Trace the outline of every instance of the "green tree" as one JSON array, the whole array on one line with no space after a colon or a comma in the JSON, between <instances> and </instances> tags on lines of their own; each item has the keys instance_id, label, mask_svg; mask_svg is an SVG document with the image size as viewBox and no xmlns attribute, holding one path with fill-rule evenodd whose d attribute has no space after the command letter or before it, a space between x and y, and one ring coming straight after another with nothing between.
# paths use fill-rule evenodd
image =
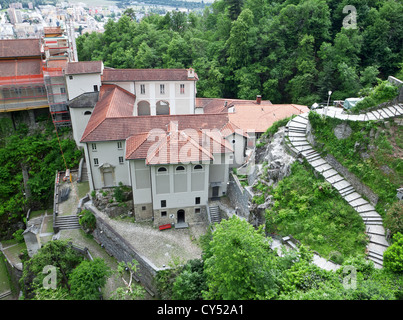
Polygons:
<instances>
[{"instance_id":1,"label":"green tree","mask_svg":"<svg viewBox=\"0 0 403 320\"><path fill-rule=\"evenodd\" d=\"M207 249L204 268L208 290L203 293L204 299L228 299L232 300L251 299L269 299L274 298L277 292L276 279L275 257L270 251L269 242L261 232L254 229L248 222L234 216L228 220L223 220L220 224L216 225L216 229L212 235L212 239Z\"/></svg>"},{"instance_id":2,"label":"green tree","mask_svg":"<svg viewBox=\"0 0 403 320\"><path fill-rule=\"evenodd\" d=\"M96 258L92 261L84 260L70 273L69 278L70 290L70 294L74 300L98 300L101 294L99 290L105 285L107 278L110 274L110 268L106 264L104 260L100 258Z\"/></svg>"},{"instance_id":3,"label":"green tree","mask_svg":"<svg viewBox=\"0 0 403 320\"><path fill-rule=\"evenodd\" d=\"M119 263L116 271L124 283L126 287L121 287L116 289L112 295L110 299L119 300L132 300L137 299L144 296L145 290L139 285L134 282L135 278L135 274L137 271L138 262L136 260L132 260L132 262L121 262ZM127 275L127 271L129 273L128 280L126 279Z\"/></svg>"},{"instance_id":4,"label":"green tree","mask_svg":"<svg viewBox=\"0 0 403 320\"><path fill-rule=\"evenodd\" d=\"M393 243L384 253L384 267L389 270L396 273L403 273L403 235L399 232L393 236Z\"/></svg>"},{"instance_id":5,"label":"green tree","mask_svg":"<svg viewBox=\"0 0 403 320\"><path fill-rule=\"evenodd\" d=\"M180 300L202 300L202 292L207 290L205 275L203 271L203 265L204 265L202 260L195 259L187 262L178 276L177 276L173 285L173 299Z\"/></svg>"}]
</instances>

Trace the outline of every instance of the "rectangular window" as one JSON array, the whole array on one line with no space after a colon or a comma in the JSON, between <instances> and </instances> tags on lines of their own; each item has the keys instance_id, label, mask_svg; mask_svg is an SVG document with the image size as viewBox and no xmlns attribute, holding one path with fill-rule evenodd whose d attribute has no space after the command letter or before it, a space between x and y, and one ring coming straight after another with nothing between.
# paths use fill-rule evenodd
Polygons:
<instances>
[{"instance_id":1,"label":"rectangular window","mask_svg":"<svg viewBox=\"0 0 403 320\"><path fill-rule=\"evenodd\" d=\"M98 87L99 86L95 85L92 87L94 88L94 92L97 92L98 91Z\"/></svg>"},{"instance_id":2,"label":"rectangular window","mask_svg":"<svg viewBox=\"0 0 403 320\"><path fill-rule=\"evenodd\" d=\"M142 206L142 210L145 211L146 210L146 206Z\"/></svg>"},{"instance_id":3,"label":"rectangular window","mask_svg":"<svg viewBox=\"0 0 403 320\"><path fill-rule=\"evenodd\" d=\"M123 156L120 156L119 159L119 164L123 164L124 163L124 159Z\"/></svg>"},{"instance_id":4,"label":"rectangular window","mask_svg":"<svg viewBox=\"0 0 403 320\"><path fill-rule=\"evenodd\" d=\"M145 86L146 85L142 84L140 86L140 92L141 94L145 94Z\"/></svg>"},{"instance_id":5,"label":"rectangular window","mask_svg":"<svg viewBox=\"0 0 403 320\"><path fill-rule=\"evenodd\" d=\"M160 94L165 94L165 85L164 84L160 84Z\"/></svg>"},{"instance_id":6,"label":"rectangular window","mask_svg":"<svg viewBox=\"0 0 403 320\"><path fill-rule=\"evenodd\" d=\"M122 149L122 143L120 140L118 143L117 141L117 145L118 149Z\"/></svg>"},{"instance_id":7,"label":"rectangular window","mask_svg":"<svg viewBox=\"0 0 403 320\"><path fill-rule=\"evenodd\" d=\"M70 75L69 78L71 80L73 80L73 76Z\"/></svg>"},{"instance_id":8,"label":"rectangular window","mask_svg":"<svg viewBox=\"0 0 403 320\"><path fill-rule=\"evenodd\" d=\"M201 210L200 208L195 208L195 213L200 214Z\"/></svg>"},{"instance_id":9,"label":"rectangular window","mask_svg":"<svg viewBox=\"0 0 403 320\"><path fill-rule=\"evenodd\" d=\"M161 211L161 217L166 217L167 215L167 211Z\"/></svg>"},{"instance_id":10,"label":"rectangular window","mask_svg":"<svg viewBox=\"0 0 403 320\"><path fill-rule=\"evenodd\" d=\"M185 84L180 84L180 94L184 94L185 92Z\"/></svg>"},{"instance_id":11,"label":"rectangular window","mask_svg":"<svg viewBox=\"0 0 403 320\"><path fill-rule=\"evenodd\" d=\"M93 143L91 144L92 148L92 151L97 151L97 147L95 143Z\"/></svg>"},{"instance_id":12,"label":"rectangular window","mask_svg":"<svg viewBox=\"0 0 403 320\"><path fill-rule=\"evenodd\" d=\"M98 158L94 158L94 165L97 166L99 165Z\"/></svg>"},{"instance_id":13,"label":"rectangular window","mask_svg":"<svg viewBox=\"0 0 403 320\"><path fill-rule=\"evenodd\" d=\"M60 88L60 90L61 94L65 94L66 92L65 88Z\"/></svg>"},{"instance_id":14,"label":"rectangular window","mask_svg":"<svg viewBox=\"0 0 403 320\"><path fill-rule=\"evenodd\" d=\"M196 197L195 200L195 204L200 204L200 197Z\"/></svg>"},{"instance_id":15,"label":"rectangular window","mask_svg":"<svg viewBox=\"0 0 403 320\"><path fill-rule=\"evenodd\" d=\"M166 200L161 200L161 207L164 207L162 208L166 207Z\"/></svg>"}]
</instances>

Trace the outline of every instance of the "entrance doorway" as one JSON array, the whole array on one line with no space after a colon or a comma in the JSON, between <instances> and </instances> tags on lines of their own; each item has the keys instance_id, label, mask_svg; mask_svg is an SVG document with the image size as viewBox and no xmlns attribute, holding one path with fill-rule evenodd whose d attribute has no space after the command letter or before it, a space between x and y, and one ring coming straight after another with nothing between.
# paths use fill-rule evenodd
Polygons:
<instances>
[{"instance_id":1,"label":"entrance doorway","mask_svg":"<svg viewBox=\"0 0 403 320\"><path fill-rule=\"evenodd\" d=\"M212 187L212 198L214 199L219 198L219 188L221 187L217 186L213 186L215 187Z\"/></svg>"},{"instance_id":2,"label":"entrance doorway","mask_svg":"<svg viewBox=\"0 0 403 320\"><path fill-rule=\"evenodd\" d=\"M112 172L105 172L103 173L104 181L104 185L105 187L112 186L113 184L113 176Z\"/></svg>"},{"instance_id":3,"label":"entrance doorway","mask_svg":"<svg viewBox=\"0 0 403 320\"><path fill-rule=\"evenodd\" d=\"M181 209L182 210L178 210L177 213L177 223L184 223L185 221L185 211Z\"/></svg>"}]
</instances>

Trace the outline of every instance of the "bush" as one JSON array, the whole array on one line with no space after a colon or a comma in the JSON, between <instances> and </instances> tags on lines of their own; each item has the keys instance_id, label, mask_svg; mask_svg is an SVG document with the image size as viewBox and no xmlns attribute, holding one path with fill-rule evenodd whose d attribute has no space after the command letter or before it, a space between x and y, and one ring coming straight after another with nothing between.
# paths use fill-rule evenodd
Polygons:
<instances>
[{"instance_id":1,"label":"bush","mask_svg":"<svg viewBox=\"0 0 403 320\"><path fill-rule=\"evenodd\" d=\"M393 236L393 243L384 253L384 267L389 270L395 273L403 273L403 235L399 232Z\"/></svg>"},{"instance_id":2,"label":"bush","mask_svg":"<svg viewBox=\"0 0 403 320\"><path fill-rule=\"evenodd\" d=\"M395 234L399 232L403 234L403 200L402 202L401 200L394 203L393 204L388 210L386 214L386 216L384 220L384 226L390 230L392 234Z\"/></svg>"},{"instance_id":3,"label":"bush","mask_svg":"<svg viewBox=\"0 0 403 320\"><path fill-rule=\"evenodd\" d=\"M93 213L90 211L86 209L82 211L83 216L79 219L79 221L80 225L85 229L89 229L92 231L95 229L96 225L96 219Z\"/></svg>"}]
</instances>

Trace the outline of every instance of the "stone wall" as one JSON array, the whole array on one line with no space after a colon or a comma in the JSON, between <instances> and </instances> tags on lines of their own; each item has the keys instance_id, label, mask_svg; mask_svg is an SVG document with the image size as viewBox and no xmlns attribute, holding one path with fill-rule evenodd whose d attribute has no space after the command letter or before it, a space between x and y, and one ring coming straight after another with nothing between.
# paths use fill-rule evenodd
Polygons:
<instances>
[{"instance_id":1,"label":"stone wall","mask_svg":"<svg viewBox=\"0 0 403 320\"><path fill-rule=\"evenodd\" d=\"M208 221L207 212L204 205L196 206L180 208L170 208L164 209L154 210L154 226L158 226L162 225L167 224L177 223L178 219L177 214L178 210L184 210L185 214L185 222L189 224L189 225L194 224L202 223ZM164 216L162 216L162 212L165 212Z\"/></svg>"},{"instance_id":2,"label":"stone wall","mask_svg":"<svg viewBox=\"0 0 403 320\"><path fill-rule=\"evenodd\" d=\"M155 266L151 261L137 253L135 249L104 220L100 217L92 207L85 205L86 209L90 210L96 217L96 228L93 233L95 239L109 254L113 256L119 261L131 262L134 258L139 263L136 276L150 294L154 296L157 292L154 280L157 273L160 269Z\"/></svg>"},{"instance_id":3,"label":"stone wall","mask_svg":"<svg viewBox=\"0 0 403 320\"><path fill-rule=\"evenodd\" d=\"M234 207L238 207L237 214L248 219L250 214L249 207L249 194L241 185L237 177L231 171L229 178L229 184L227 190L227 195L230 201Z\"/></svg>"},{"instance_id":4,"label":"stone wall","mask_svg":"<svg viewBox=\"0 0 403 320\"><path fill-rule=\"evenodd\" d=\"M364 184L352 173L334 158L332 155L328 154L324 158L327 162L347 180L355 189L358 193L366 197L371 204L375 206L377 204L378 200L378 195L373 192L369 187Z\"/></svg>"}]
</instances>

